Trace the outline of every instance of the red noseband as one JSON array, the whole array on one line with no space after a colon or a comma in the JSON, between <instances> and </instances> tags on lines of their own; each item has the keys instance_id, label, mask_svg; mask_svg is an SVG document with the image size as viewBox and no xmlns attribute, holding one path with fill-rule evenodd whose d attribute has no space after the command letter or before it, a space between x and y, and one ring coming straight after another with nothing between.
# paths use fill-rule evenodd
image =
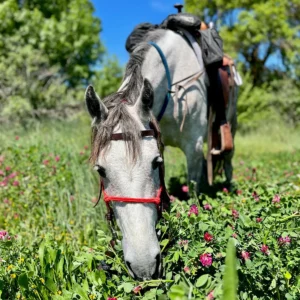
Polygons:
<instances>
[{"instance_id":1,"label":"red noseband","mask_svg":"<svg viewBox=\"0 0 300 300\"><path fill-rule=\"evenodd\" d=\"M161 203L161 199L162 185L157 192L157 193L156 197L150 198L137 198L125 197L115 196L111 196L106 193L102 182L102 188L104 201L107 203L108 203L111 201L121 202L138 203L154 203L157 205L159 205Z\"/></svg>"}]
</instances>

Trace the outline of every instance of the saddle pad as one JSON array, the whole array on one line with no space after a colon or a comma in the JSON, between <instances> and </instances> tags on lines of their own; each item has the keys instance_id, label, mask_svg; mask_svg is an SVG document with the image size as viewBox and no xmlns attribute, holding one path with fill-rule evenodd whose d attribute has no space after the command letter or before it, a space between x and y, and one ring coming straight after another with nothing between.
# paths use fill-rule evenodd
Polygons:
<instances>
[{"instance_id":1,"label":"saddle pad","mask_svg":"<svg viewBox=\"0 0 300 300\"><path fill-rule=\"evenodd\" d=\"M158 26L150 23L140 23L135 27L128 37L125 45L126 49L130 54L138 44L145 40L145 36L148 32L157 28L158 28Z\"/></svg>"}]
</instances>

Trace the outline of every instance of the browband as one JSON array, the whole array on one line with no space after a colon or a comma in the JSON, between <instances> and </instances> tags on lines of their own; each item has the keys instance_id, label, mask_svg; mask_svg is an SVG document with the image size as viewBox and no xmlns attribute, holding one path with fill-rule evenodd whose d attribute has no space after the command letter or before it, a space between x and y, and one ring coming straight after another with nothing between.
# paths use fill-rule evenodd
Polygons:
<instances>
[{"instance_id":1,"label":"browband","mask_svg":"<svg viewBox=\"0 0 300 300\"><path fill-rule=\"evenodd\" d=\"M145 137L150 136L155 137L155 133L153 129L148 129L150 130L145 130L141 131L141 137ZM125 140L123 133L114 133L113 135L112 133L111 140L116 141L121 140Z\"/></svg>"}]
</instances>

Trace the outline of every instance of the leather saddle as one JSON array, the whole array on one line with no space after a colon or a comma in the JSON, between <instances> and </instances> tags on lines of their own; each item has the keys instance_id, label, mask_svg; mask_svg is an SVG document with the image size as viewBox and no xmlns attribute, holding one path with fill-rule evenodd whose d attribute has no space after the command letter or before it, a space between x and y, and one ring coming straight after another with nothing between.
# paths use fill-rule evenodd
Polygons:
<instances>
[{"instance_id":1,"label":"leather saddle","mask_svg":"<svg viewBox=\"0 0 300 300\"><path fill-rule=\"evenodd\" d=\"M201 24L201 20L196 16L188 13L182 13L178 14L174 14L170 15L161 23L160 27L162 28L166 28L171 30L175 30L179 28L183 28L191 32L198 30L199 30Z\"/></svg>"}]
</instances>

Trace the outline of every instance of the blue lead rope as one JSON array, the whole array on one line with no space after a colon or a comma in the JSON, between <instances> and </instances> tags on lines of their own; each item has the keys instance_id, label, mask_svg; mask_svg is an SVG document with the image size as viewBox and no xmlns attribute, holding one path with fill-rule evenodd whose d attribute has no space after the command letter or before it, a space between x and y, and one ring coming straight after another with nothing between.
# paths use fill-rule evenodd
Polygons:
<instances>
[{"instance_id":1,"label":"blue lead rope","mask_svg":"<svg viewBox=\"0 0 300 300\"><path fill-rule=\"evenodd\" d=\"M161 49L157 44L151 41L150 40L149 44L155 47L159 54L163 63L166 73L168 84L168 91L164 100L164 102L159 113L157 117L157 121L160 121L162 118L168 105L170 98L170 91L172 86L170 72L167 62L166 58Z\"/></svg>"}]
</instances>

